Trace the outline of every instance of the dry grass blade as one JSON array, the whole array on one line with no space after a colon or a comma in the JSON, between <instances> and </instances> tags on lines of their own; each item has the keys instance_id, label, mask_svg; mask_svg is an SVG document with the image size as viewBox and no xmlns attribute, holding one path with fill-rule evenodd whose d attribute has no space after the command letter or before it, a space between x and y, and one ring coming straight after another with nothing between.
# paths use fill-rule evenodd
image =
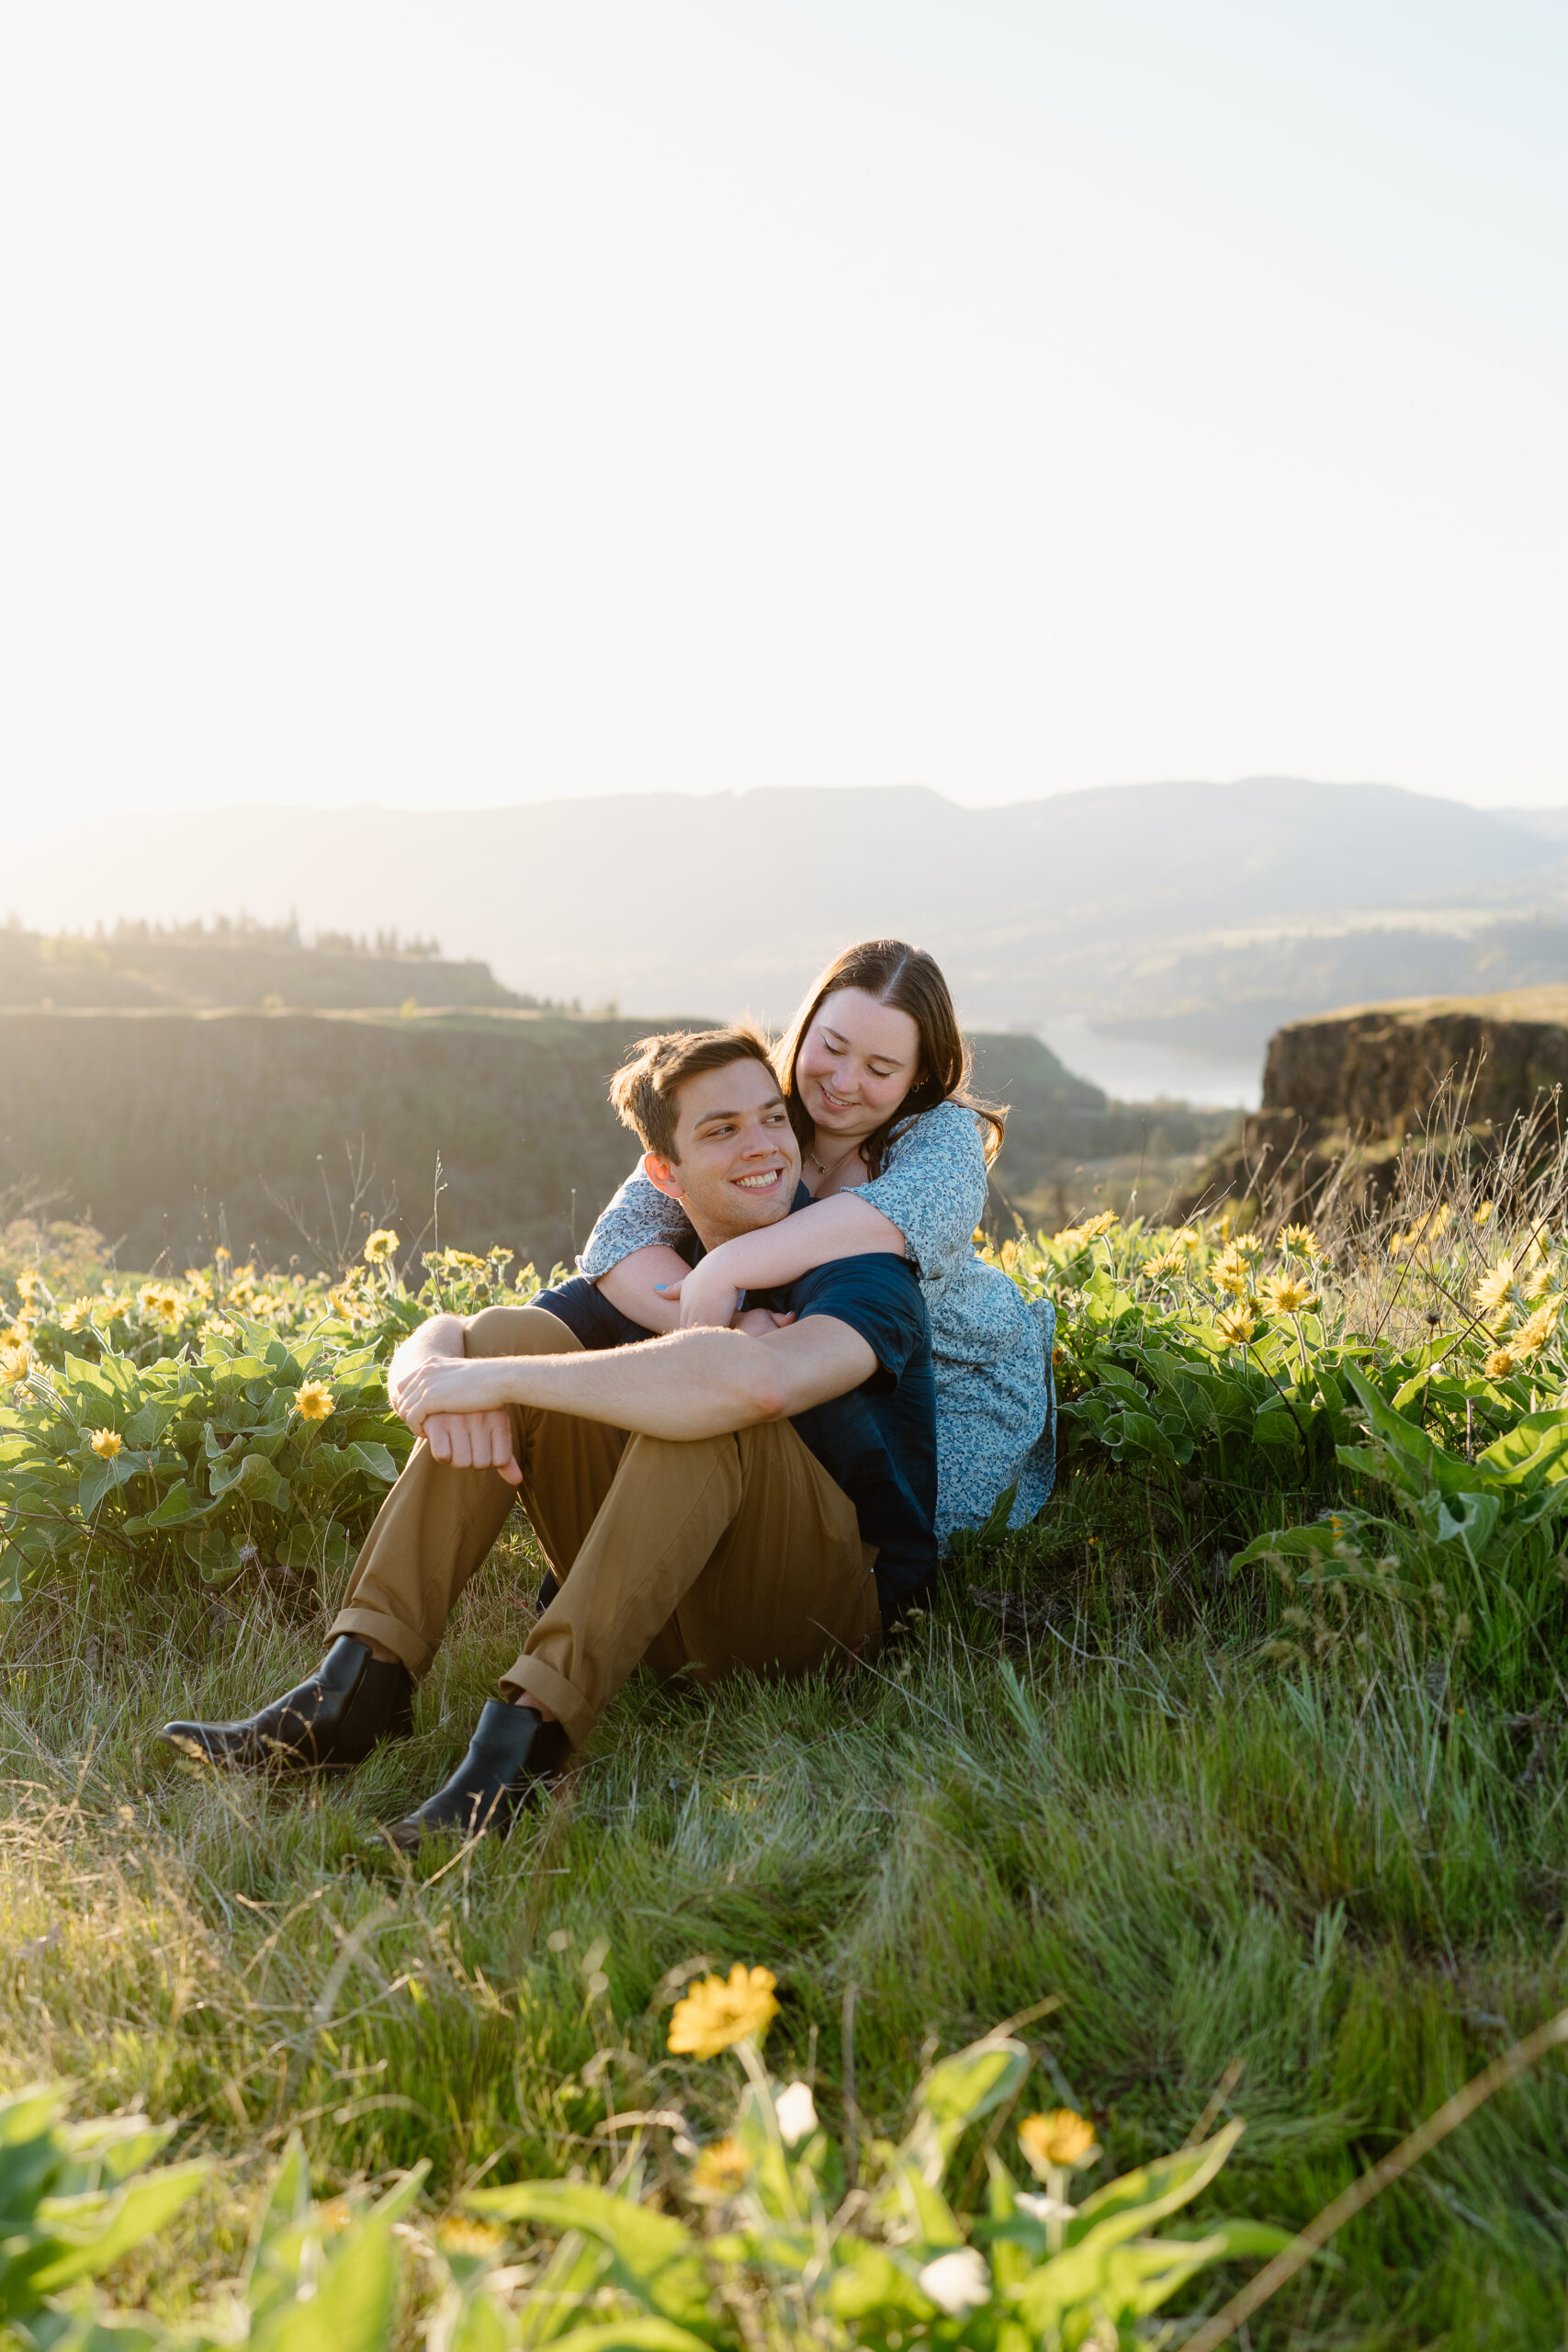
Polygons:
<instances>
[{"instance_id":1,"label":"dry grass blade","mask_svg":"<svg viewBox=\"0 0 1568 2352\"><path fill-rule=\"evenodd\" d=\"M1183 2352L1215 2352L1345 2225L1419 2162L1501 2089L1552 2049L1568 2041L1568 2010L1563 2011L1512 2047L1471 2081L1316 2216L1304 2231L1188 2339Z\"/></svg>"}]
</instances>

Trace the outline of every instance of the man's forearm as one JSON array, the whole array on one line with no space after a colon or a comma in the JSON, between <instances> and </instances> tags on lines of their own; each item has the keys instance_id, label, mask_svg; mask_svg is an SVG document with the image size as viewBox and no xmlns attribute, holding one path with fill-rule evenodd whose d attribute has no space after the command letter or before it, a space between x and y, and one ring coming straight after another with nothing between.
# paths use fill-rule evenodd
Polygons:
<instances>
[{"instance_id":1,"label":"man's forearm","mask_svg":"<svg viewBox=\"0 0 1568 2352\"><path fill-rule=\"evenodd\" d=\"M495 1358L449 1364L433 1362L415 1378L411 1417L510 1404L567 1413L655 1437L692 1441L779 1419L790 1408L789 1386L768 1345L743 1333L709 1328L611 1350L558 1356Z\"/></svg>"}]
</instances>

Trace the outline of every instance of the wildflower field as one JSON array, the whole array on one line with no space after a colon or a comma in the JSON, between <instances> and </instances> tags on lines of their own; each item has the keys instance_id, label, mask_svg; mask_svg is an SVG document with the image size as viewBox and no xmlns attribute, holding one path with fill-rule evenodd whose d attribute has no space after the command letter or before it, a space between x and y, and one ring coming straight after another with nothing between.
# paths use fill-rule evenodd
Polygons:
<instances>
[{"instance_id":1,"label":"wildflower field","mask_svg":"<svg viewBox=\"0 0 1568 2352\"><path fill-rule=\"evenodd\" d=\"M559 1800L508 1841L410 1867L374 1834L448 1770L525 1622L543 1566L522 1522L474 1585L417 1702L416 1736L340 1781L266 1786L198 1771L153 1741L167 1714L242 1713L313 1664L354 1549L408 1444L380 1383L390 1347L427 1312L530 1296L536 1270L448 1250L410 1265L389 1232L321 1283L217 1260L177 1275L118 1276L82 1229L14 1226L0 1254L0 1718L7 1780L0 1832L0 2342L122 2342L90 2313L134 2311L137 2343L626 2346L1194 2344L1266 2262L1455 2091L1568 2003L1568 1720L1560 1660L1568 1612L1568 1180L1529 1127L1473 1165L1463 1142L1410 1156L1399 1196L1375 1216L1325 1202L1310 1226L1275 1227L1251 1207L1176 1229L1111 1217L990 1244L1015 1282L1057 1300L1062 1482L1038 1526L964 1541L927 1614L854 1686L626 1690ZM1518 2075L1335 2234L1228 2338L1257 2346L1560 2346L1568 2278L1568 2085L1551 2053Z\"/></svg>"}]
</instances>

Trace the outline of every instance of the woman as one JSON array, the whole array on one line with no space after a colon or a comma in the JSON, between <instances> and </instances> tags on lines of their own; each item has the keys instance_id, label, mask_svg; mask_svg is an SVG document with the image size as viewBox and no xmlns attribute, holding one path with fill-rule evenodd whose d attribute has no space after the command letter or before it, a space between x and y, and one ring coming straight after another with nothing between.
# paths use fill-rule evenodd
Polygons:
<instances>
[{"instance_id":1,"label":"woman","mask_svg":"<svg viewBox=\"0 0 1568 2352\"><path fill-rule=\"evenodd\" d=\"M742 1291L775 1287L840 1256L887 1250L908 1257L918 1272L931 1317L936 1385L940 1538L983 1523L1000 1493L1017 1482L1010 1523L1021 1526L1041 1510L1055 1479L1055 1399L1050 1369L1055 1311L1048 1301L1026 1302L1009 1277L976 1255L972 1238L986 1204L988 1164L1001 1145L1003 1115L968 1098L968 1058L946 983L931 956L901 942L879 940L849 947L821 974L777 1050L776 1068L802 1148L803 1180L814 1202L770 1227L726 1242L691 1269L676 1249L692 1235L682 1211L637 1170L596 1222L579 1265L621 1311L650 1329L729 1322Z\"/></svg>"}]
</instances>

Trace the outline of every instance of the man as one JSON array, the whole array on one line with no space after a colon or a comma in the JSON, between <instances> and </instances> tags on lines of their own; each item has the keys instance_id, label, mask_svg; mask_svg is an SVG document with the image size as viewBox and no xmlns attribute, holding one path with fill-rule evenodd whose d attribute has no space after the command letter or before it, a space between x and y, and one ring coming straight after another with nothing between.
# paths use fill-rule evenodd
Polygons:
<instances>
[{"instance_id":1,"label":"man","mask_svg":"<svg viewBox=\"0 0 1568 2352\"><path fill-rule=\"evenodd\" d=\"M840 1260L794 1283L782 1309L750 1308L735 1327L647 1337L581 1279L525 1308L434 1317L398 1350L388 1371L392 1405L422 1438L368 1534L318 1673L256 1715L233 1724L171 1723L162 1736L187 1753L251 1769L350 1764L411 1728L413 1682L431 1662L455 1600L521 1498L559 1582L445 1787L387 1834L405 1849L436 1831L506 1830L519 1804L559 1770L637 1664L712 1683L730 1671L806 1672L833 1658L874 1657L885 1624L934 1566L935 1443L929 1325L915 1274L899 1255ZM788 1215L797 1197L800 1154L762 1038L739 1027L649 1038L616 1077L611 1100L643 1141L648 1176L682 1204L704 1250Z\"/></svg>"}]
</instances>

